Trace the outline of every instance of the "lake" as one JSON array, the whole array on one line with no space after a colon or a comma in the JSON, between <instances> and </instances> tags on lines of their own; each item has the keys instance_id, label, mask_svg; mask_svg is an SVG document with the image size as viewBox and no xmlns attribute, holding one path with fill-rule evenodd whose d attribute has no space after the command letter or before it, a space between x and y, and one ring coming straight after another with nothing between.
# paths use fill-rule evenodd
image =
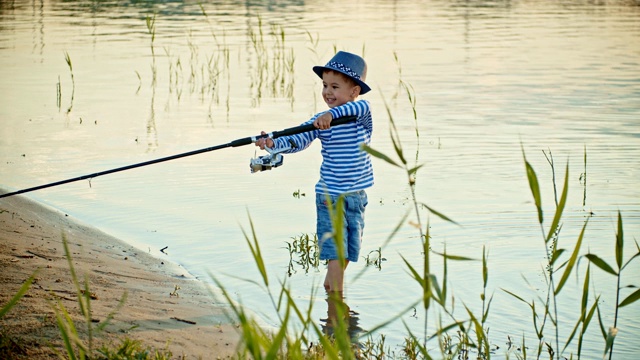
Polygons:
<instances>
[{"instance_id":1,"label":"lake","mask_svg":"<svg viewBox=\"0 0 640 360\"><path fill-rule=\"evenodd\" d=\"M618 210L624 221L625 261L638 251L635 242L640 232L640 11L638 1L381 1L212 1L201 5L195 1L16 1L0 3L0 187L17 190L229 142L236 139L296 126L327 107L320 96L321 83L310 67L325 64L338 49L362 54L368 64L367 82L373 90L364 96L374 108L373 148L397 160L389 132L392 118L409 166L423 165L415 175L417 200L453 220L453 224L419 206L422 231L430 224L432 272L442 282L442 258L435 252L468 257L476 261L448 261L449 304L458 320L468 319L463 303L475 314L482 313L482 248L488 250L488 296L494 295L487 324L495 357L506 357L509 337L518 344L525 335L531 355L536 339L529 306L507 293L505 289L539 305L545 290L545 245L525 170L523 154L539 176L545 231L549 228L568 168L568 194L558 246L567 250L560 260L567 261L588 219L580 254L593 252L613 266ZM291 263L287 243L315 232L314 188L321 159L318 143L302 153L287 155L281 168L250 174L249 159L264 154L252 146L225 149L24 194L92 225L164 260L174 262L205 282L214 274L240 302L255 312L264 326L277 326L277 317L262 288L244 279L257 280L259 275L244 237L254 224L275 294L284 281L304 308L312 301L314 319L326 318L327 308L321 289L325 268L307 270ZM403 258L421 270L423 254L411 192L404 170L374 159L375 184L369 193L362 258L381 249L381 266L366 266L364 259L348 266L345 294L357 327L367 330L393 318L380 332L395 352L406 334L405 326L422 337L424 310L407 308L421 297L421 289L411 277ZM558 306L561 347L576 323L587 261L583 257L560 295ZM614 358L631 360L639 351L640 311L637 303L620 309ZM614 325L615 278L591 266L594 282L589 307L598 295L604 328ZM583 356L600 357L605 346L595 317L586 335ZM640 285L640 267L636 261L624 270L621 285ZM440 311L429 312L429 331L433 333ZM575 340L562 355L578 351ZM621 300L635 290L622 289ZM545 341L554 341L548 327Z\"/></svg>"}]
</instances>

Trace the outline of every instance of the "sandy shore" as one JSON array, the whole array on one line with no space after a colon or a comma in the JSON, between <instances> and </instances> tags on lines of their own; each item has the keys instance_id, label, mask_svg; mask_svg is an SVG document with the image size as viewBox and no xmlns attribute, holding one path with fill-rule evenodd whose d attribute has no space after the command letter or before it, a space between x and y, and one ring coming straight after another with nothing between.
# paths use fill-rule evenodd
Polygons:
<instances>
[{"instance_id":1,"label":"sandy shore","mask_svg":"<svg viewBox=\"0 0 640 360\"><path fill-rule=\"evenodd\" d=\"M0 307L6 304L28 278L37 270L36 280L24 297L0 322L0 333L11 340L15 353L26 359L40 359L57 358L50 345L60 350L64 349L50 301L59 301L72 315L81 334L86 335L86 327L78 308L77 293L73 284L63 246L62 233L66 236L76 272L81 281L88 277L92 296L91 307L94 326L106 320L108 315L116 309L121 298L126 294L126 304L116 312L110 324L98 335L93 347L97 348L102 344L119 344L125 337L142 341L144 345L160 350L169 349L175 358L196 359L223 359L232 358L240 339L239 331L224 314L224 304L218 304L202 282L194 280L179 266L168 264L113 237L73 219L65 214L21 196L0 199Z\"/></svg>"}]
</instances>

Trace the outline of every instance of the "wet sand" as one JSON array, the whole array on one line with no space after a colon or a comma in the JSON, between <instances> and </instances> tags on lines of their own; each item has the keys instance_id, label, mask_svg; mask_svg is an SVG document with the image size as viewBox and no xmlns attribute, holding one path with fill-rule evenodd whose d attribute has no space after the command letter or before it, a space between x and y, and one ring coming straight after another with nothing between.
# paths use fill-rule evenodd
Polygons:
<instances>
[{"instance_id":1,"label":"wet sand","mask_svg":"<svg viewBox=\"0 0 640 360\"><path fill-rule=\"evenodd\" d=\"M15 307L0 320L0 333L9 338L16 354L21 354L26 358L57 358L52 347L64 352L61 338L52 306L58 302L64 306L74 319L82 339L87 340L87 327L79 310L76 288L73 283L63 245L63 235L67 240L75 271L80 282L88 279L91 295L91 318L94 326L101 324L115 311L113 318L104 331L95 336L93 348L98 348L103 344L118 344L126 337L141 341L145 347L170 351L174 358L197 359L231 359L240 340L238 330L225 314L225 304L218 302L210 291L215 291L202 282L194 279L182 267L165 262L79 221L57 210L35 202L24 196L13 196L0 199L0 306L4 306L15 295L26 280L37 271L33 285ZM118 310L119 301L126 295L124 305Z\"/></svg>"}]
</instances>

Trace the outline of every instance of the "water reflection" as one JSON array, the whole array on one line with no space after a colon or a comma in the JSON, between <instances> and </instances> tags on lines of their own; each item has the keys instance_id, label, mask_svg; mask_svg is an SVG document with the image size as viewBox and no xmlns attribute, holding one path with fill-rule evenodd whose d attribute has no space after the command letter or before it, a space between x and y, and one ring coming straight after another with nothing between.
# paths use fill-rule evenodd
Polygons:
<instances>
[{"instance_id":1,"label":"water reflection","mask_svg":"<svg viewBox=\"0 0 640 360\"><path fill-rule=\"evenodd\" d=\"M327 317L324 319L320 319L322 331L327 337L342 336L348 335L348 336L352 343L357 343L360 335L366 331L359 325L360 321L360 314L354 311L346 304L343 293L339 292L332 292L327 294L327 296L325 300L327 304Z\"/></svg>"}]
</instances>

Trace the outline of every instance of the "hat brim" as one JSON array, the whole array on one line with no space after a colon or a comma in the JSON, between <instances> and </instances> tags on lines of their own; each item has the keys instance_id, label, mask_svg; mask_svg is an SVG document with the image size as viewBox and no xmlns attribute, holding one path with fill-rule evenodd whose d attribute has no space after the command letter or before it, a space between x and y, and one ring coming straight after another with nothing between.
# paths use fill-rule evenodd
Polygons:
<instances>
[{"instance_id":1,"label":"hat brim","mask_svg":"<svg viewBox=\"0 0 640 360\"><path fill-rule=\"evenodd\" d=\"M365 94L371 90L371 88L364 82L360 80L355 78L348 74L338 69L322 66L315 66L314 65L313 70L322 80L322 76L324 72L329 70L341 73L353 80L357 85L361 87L360 95L361 93L361 95Z\"/></svg>"}]
</instances>

